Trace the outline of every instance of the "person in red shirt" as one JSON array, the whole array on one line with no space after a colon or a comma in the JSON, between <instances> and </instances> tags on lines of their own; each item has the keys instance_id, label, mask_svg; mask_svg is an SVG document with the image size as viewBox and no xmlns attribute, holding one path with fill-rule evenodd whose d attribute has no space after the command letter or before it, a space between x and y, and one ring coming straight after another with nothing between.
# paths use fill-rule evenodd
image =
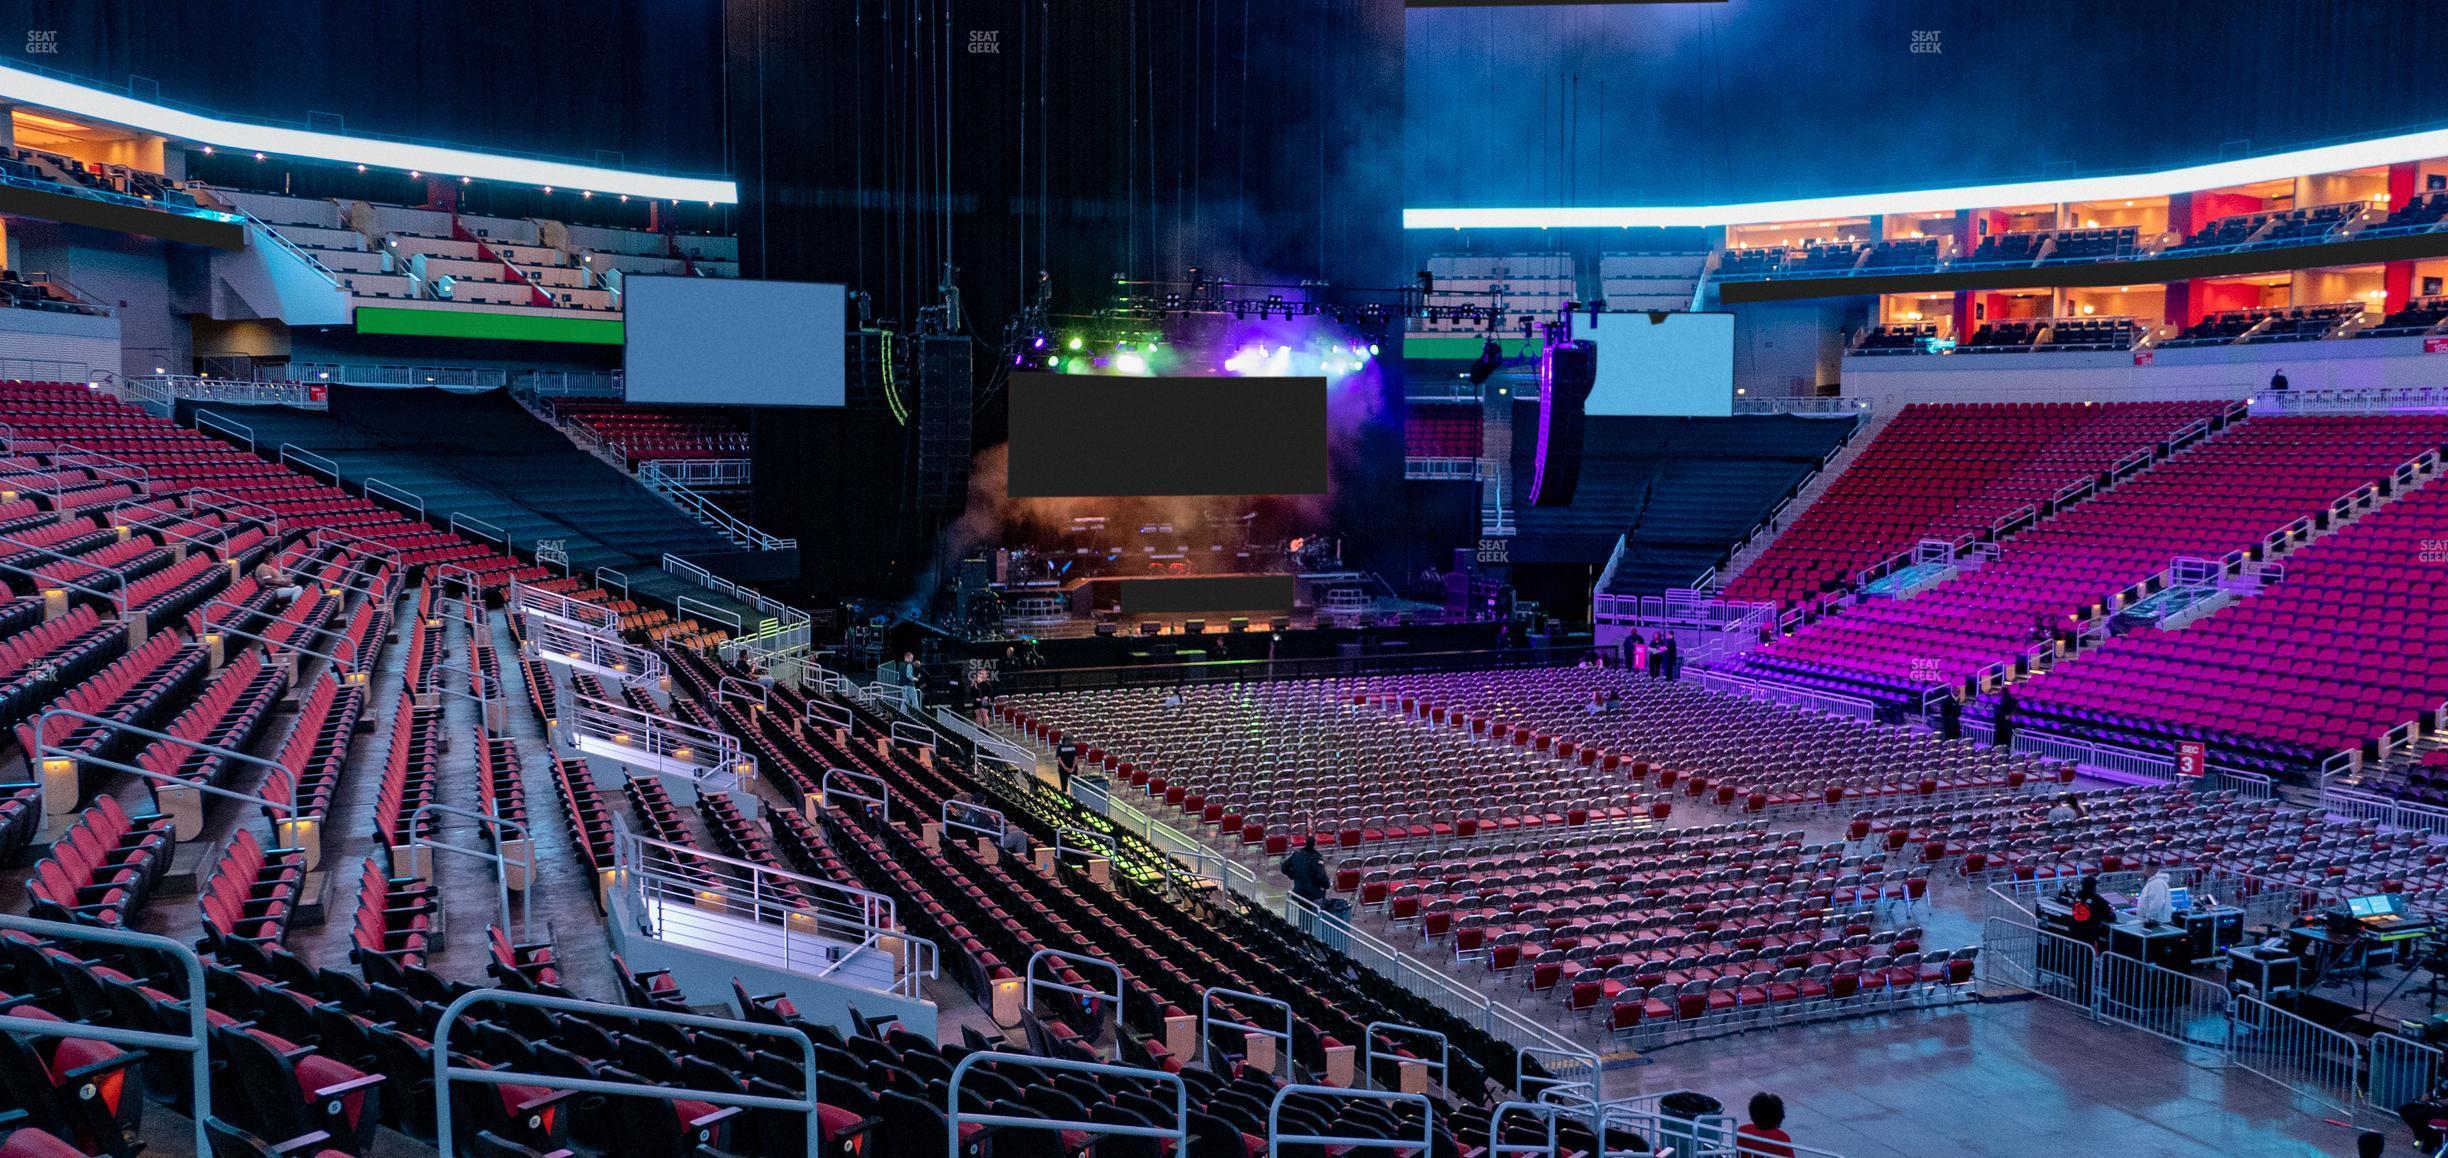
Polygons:
<instances>
[{"instance_id":1,"label":"person in red shirt","mask_svg":"<svg viewBox=\"0 0 2448 1158\"><path fill-rule=\"evenodd\" d=\"M1791 1137L1781 1127L1786 1115L1786 1108L1780 1096L1761 1091L1752 1097L1748 1105L1749 1122L1738 1128L1738 1152L1742 1158L1795 1158Z\"/></svg>"}]
</instances>

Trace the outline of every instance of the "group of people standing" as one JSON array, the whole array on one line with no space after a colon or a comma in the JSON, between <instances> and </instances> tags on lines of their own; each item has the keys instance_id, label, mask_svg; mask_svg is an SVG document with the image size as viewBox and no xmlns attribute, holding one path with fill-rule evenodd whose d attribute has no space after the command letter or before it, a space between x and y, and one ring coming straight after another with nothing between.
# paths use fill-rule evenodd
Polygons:
<instances>
[{"instance_id":1,"label":"group of people standing","mask_svg":"<svg viewBox=\"0 0 2448 1158\"><path fill-rule=\"evenodd\" d=\"M1670 631L1660 630L1646 640L1636 631L1626 636L1622 643L1622 657L1626 668L1637 674L1669 680L1678 679L1681 660L1679 642Z\"/></svg>"}]
</instances>

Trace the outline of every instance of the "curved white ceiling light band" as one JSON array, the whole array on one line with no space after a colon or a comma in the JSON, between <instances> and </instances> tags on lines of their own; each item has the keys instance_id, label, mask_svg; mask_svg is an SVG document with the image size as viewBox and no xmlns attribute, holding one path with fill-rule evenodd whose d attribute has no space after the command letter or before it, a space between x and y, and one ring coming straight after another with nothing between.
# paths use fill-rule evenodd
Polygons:
<instances>
[{"instance_id":1,"label":"curved white ceiling light band","mask_svg":"<svg viewBox=\"0 0 2448 1158\"><path fill-rule=\"evenodd\" d=\"M585 165L232 121L171 108L25 70L0 66L0 100L47 108L166 137L220 148L514 183L653 198L728 204L737 202L736 184L730 180L666 176Z\"/></svg>"},{"instance_id":2,"label":"curved white ceiling light band","mask_svg":"<svg viewBox=\"0 0 2448 1158\"><path fill-rule=\"evenodd\" d=\"M2143 173L1712 205L1405 209L1405 229L1463 229L1701 227L2027 205L2149 198L2448 156L2448 130L2436 130Z\"/></svg>"}]
</instances>

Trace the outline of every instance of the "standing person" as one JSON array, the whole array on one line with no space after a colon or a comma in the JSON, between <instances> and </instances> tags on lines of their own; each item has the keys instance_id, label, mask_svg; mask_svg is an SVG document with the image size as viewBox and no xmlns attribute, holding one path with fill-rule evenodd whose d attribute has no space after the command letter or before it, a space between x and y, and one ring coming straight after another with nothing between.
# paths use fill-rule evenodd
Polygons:
<instances>
[{"instance_id":1,"label":"standing person","mask_svg":"<svg viewBox=\"0 0 2448 1158\"><path fill-rule=\"evenodd\" d=\"M1664 643L1662 655L1662 677L1671 683L1679 678L1680 659L1679 638L1669 633Z\"/></svg>"},{"instance_id":2,"label":"standing person","mask_svg":"<svg viewBox=\"0 0 2448 1158\"><path fill-rule=\"evenodd\" d=\"M1330 880L1317 847L1316 836L1310 835L1305 837L1301 846L1285 857L1281 867L1290 884L1294 895L1315 905L1322 907L1329 893Z\"/></svg>"},{"instance_id":3,"label":"standing person","mask_svg":"<svg viewBox=\"0 0 2448 1158\"><path fill-rule=\"evenodd\" d=\"M2172 882L2162 867L2153 873L2147 880L2136 900L2135 913L2148 925L2165 925L2173 922Z\"/></svg>"},{"instance_id":4,"label":"standing person","mask_svg":"<svg viewBox=\"0 0 2448 1158\"><path fill-rule=\"evenodd\" d=\"M1645 677L1648 672L1650 657L1650 644L1635 632L1630 638L1631 652L1628 658L1630 668L1634 673Z\"/></svg>"},{"instance_id":5,"label":"standing person","mask_svg":"<svg viewBox=\"0 0 2448 1158\"><path fill-rule=\"evenodd\" d=\"M1961 735L1961 701L1954 695L1950 694L1943 697L1938 708L1939 725L1938 730L1941 738L1949 740L1958 739Z\"/></svg>"},{"instance_id":6,"label":"standing person","mask_svg":"<svg viewBox=\"0 0 2448 1158\"><path fill-rule=\"evenodd\" d=\"M2281 394L2285 393L2289 388L2289 383L2281 368L2274 371L2269 383L2270 392Z\"/></svg>"},{"instance_id":7,"label":"standing person","mask_svg":"<svg viewBox=\"0 0 2448 1158\"><path fill-rule=\"evenodd\" d=\"M1999 689L1993 719L1993 745L2011 752L2011 739L2016 701L2011 687Z\"/></svg>"},{"instance_id":8,"label":"standing person","mask_svg":"<svg viewBox=\"0 0 2448 1158\"><path fill-rule=\"evenodd\" d=\"M2096 948L2102 942L2113 919L2110 907L2100 895L2096 876L2085 876L2080 883L2077 894L2071 905L2073 930L2076 938Z\"/></svg>"},{"instance_id":9,"label":"standing person","mask_svg":"<svg viewBox=\"0 0 2448 1158\"><path fill-rule=\"evenodd\" d=\"M1791 1136L1781 1128L1786 1116L1786 1108L1780 1096L1766 1092L1758 1092L1750 1099L1747 1109L1749 1121L1737 1129L1738 1154L1743 1158L1795 1158Z\"/></svg>"}]
</instances>

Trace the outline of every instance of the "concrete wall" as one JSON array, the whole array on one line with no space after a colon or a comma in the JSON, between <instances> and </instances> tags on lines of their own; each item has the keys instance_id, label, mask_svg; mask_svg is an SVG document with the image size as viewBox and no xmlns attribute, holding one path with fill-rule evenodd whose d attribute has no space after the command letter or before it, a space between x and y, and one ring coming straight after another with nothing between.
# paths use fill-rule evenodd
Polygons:
<instances>
[{"instance_id":1,"label":"concrete wall","mask_svg":"<svg viewBox=\"0 0 2448 1158\"><path fill-rule=\"evenodd\" d=\"M1839 379L1845 331L1862 326L1876 298L1861 296L1781 302L1747 303L1724 307L1736 315L1734 345L1734 381L1740 397L1805 396Z\"/></svg>"},{"instance_id":2,"label":"concrete wall","mask_svg":"<svg viewBox=\"0 0 2448 1158\"><path fill-rule=\"evenodd\" d=\"M159 239L27 219L16 223L11 233L22 269L61 276L89 295L117 309L119 357L113 362L96 368L148 374L157 366L184 373L191 364L190 339L185 319L172 307L171 244Z\"/></svg>"},{"instance_id":3,"label":"concrete wall","mask_svg":"<svg viewBox=\"0 0 2448 1158\"><path fill-rule=\"evenodd\" d=\"M2406 337L2155 350L2149 352L2152 365L2137 365L2133 353L2085 352L1923 356L1855 357L1844 360L1842 393L1885 407L1919 401L2107 401L2244 398L2266 387L2273 373L2282 369L2294 390L2448 386L2448 350L2429 354L2421 337Z\"/></svg>"},{"instance_id":4,"label":"concrete wall","mask_svg":"<svg viewBox=\"0 0 2448 1158\"><path fill-rule=\"evenodd\" d=\"M73 314L10 308L0 310L0 377L84 381L103 370L118 371L121 364L120 323L116 318L86 314Z\"/></svg>"}]
</instances>

